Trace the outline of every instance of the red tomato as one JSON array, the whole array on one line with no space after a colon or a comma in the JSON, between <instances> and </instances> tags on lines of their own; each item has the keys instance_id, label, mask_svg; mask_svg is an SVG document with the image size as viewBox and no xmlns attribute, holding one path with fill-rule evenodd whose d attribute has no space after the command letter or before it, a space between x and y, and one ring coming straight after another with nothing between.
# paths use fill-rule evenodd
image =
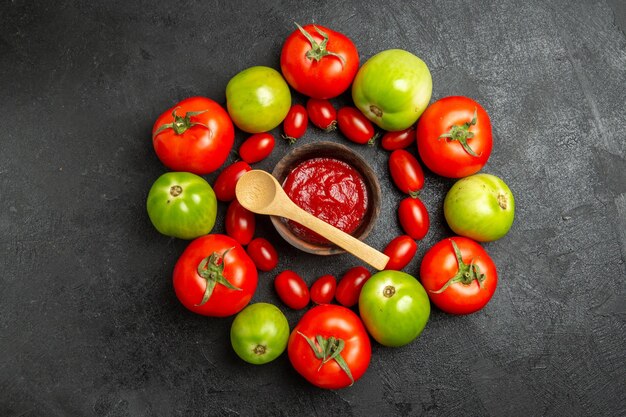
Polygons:
<instances>
[{"instance_id":1,"label":"red tomato","mask_svg":"<svg viewBox=\"0 0 626 417\"><path fill-rule=\"evenodd\" d=\"M252 240L255 230L255 225L256 225L254 213L246 209L235 199L229 205L225 218L225 227L227 235L237 240L240 244L245 246Z\"/></svg>"},{"instance_id":2,"label":"red tomato","mask_svg":"<svg viewBox=\"0 0 626 417\"><path fill-rule=\"evenodd\" d=\"M343 107L338 112L337 116L339 131L351 141L358 144L364 144L373 145L378 135L375 131L374 127L370 121L356 108L352 107Z\"/></svg>"},{"instance_id":3,"label":"red tomato","mask_svg":"<svg viewBox=\"0 0 626 417\"><path fill-rule=\"evenodd\" d=\"M417 145L420 156L425 165L433 172L446 177L457 178L466 177L479 171L486 164L492 149L492 130L489 116L481 105L469 98L460 96L452 96L443 98L430 105L421 116L417 125Z\"/></svg>"},{"instance_id":4,"label":"red tomato","mask_svg":"<svg viewBox=\"0 0 626 417\"><path fill-rule=\"evenodd\" d=\"M343 275L337 286L335 296L336 300L341 304L347 307L355 306L358 301L361 290L366 281L370 278L371 274L369 270L362 266L358 266L350 269Z\"/></svg>"},{"instance_id":5,"label":"red tomato","mask_svg":"<svg viewBox=\"0 0 626 417\"><path fill-rule=\"evenodd\" d=\"M238 242L226 235L210 234L193 240L184 251L176 263L173 274L173 283L176 296L185 307L196 313L208 316L223 317L232 315L240 311L248 304L256 289L258 280L258 275L255 265Z\"/></svg>"},{"instance_id":6,"label":"red tomato","mask_svg":"<svg viewBox=\"0 0 626 417\"><path fill-rule=\"evenodd\" d=\"M158 157L164 165L174 171L190 172L201 175L216 171L226 160L234 142L234 128L228 113L217 103L210 99L202 97L191 97L180 102L157 118L152 130L153 145Z\"/></svg>"},{"instance_id":7,"label":"red tomato","mask_svg":"<svg viewBox=\"0 0 626 417\"><path fill-rule=\"evenodd\" d=\"M417 196L418 192L424 186L424 175L421 167L415 157L407 151L402 149L399 149L392 152L389 158L389 167L392 179L396 186L403 192L412 196Z\"/></svg>"},{"instance_id":8,"label":"red tomato","mask_svg":"<svg viewBox=\"0 0 626 417\"><path fill-rule=\"evenodd\" d=\"M335 130L337 125L337 112L332 104L329 100L310 98L307 102L307 112L310 120L315 126L328 132Z\"/></svg>"},{"instance_id":9,"label":"red tomato","mask_svg":"<svg viewBox=\"0 0 626 417\"><path fill-rule=\"evenodd\" d=\"M290 109L286 117L283 122L283 127L284 133L283 138L287 140L290 144L294 143L305 134L308 123L308 118L306 108L299 104L294 104Z\"/></svg>"},{"instance_id":10,"label":"red tomato","mask_svg":"<svg viewBox=\"0 0 626 417\"><path fill-rule=\"evenodd\" d=\"M258 162L268 157L274 148L275 144L275 139L270 133L258 133L251 136L242 143L239 149L239 155L243 161L249 164Z\"/></svg>"},{"instance_id":11,"label":"red tomato","mask_svg":"<svg viewBox=\"0 0 626 417\"><path fill-rule=\"evenodd\" d=\"M426 236L430 225L428 212L422 201L416 197L407 197L401 201L398 210L398 214L401 226L405 233L415 240L421 240Z\"/></svg>"},{"instance_id":12,"label":"red tomato","mask_svg":"<svg viewBox=\"0 0 626 417\"><path fill-rule=\"evenodd\" d=\"M401 271L414 257L418 248L417 244L409 235L402 235L393 239L386 247L383 252L383 253L387 255L390 259L385 268L385 270L394 270Z\"/></svg>"},{"instance_id":13,"label":"red tomato","mask_svg":"<svg viewBox=\"0 0 626 417\"><path fill-rule=\"evenodd\" d=\"M483 308L493 296L497 285L497 271L494 263L485 250L477 243L470 239L462 237L455 237L442 240L433 246L424 256L420 270L420 279L432 302L443 311L452 314L470 314Z\"/></svg>"},{"instance_id":14,"label":"red tomato","mask_svg":"<svg viewBox=\"0 0 626 417\"><path fill-rule=\"evenodd\" d=\"M407 129L399 131L391 132L386 132L383 136L381 142L383 149L390 151L407 148L409 146L414 142L415 138L415 130L413 126L412 126Z\"/></svg>"},{"instance_id":15,"label":"red tomato","mask_svg":"<svg viewBox=\"0 0 626 417\"><path fill-rule=\"evenodd\" d=\"M286 40L281 52L281 70L288 83L297 91L309 97L324 99L332 98L338 96L349 88L357 72L359 64L359 58L357 50L353 42L345 35L319 25L307 25L303 27L299 27Z\"/></svg>"},{"instance_id":16,"label":"red tomato","mask_svg":"<svg viewBox=\"0 0 626 417\"><path fill-rule=\"evenodd\" d=\"M226 202L233 200L235 197L235 189L238 179L247 172L251 170L251 167L244 161L238 161L226 167L218 176L214 183L213 188L217 199L221 201Z\"/></svg>"},{"instance_id":17,"label":"red tomato","mask_svg":"<svg viewBox=\"0 0 626 417\"><path fill-rule=\"evenodd\" d=\"M276 276L274 283L275 288L282 302L292 309L298 310L308 306L310 299L310 294L306 283L298 274L290 270L285 270Z\"/></svg>"},{"instance_id":18,"label":"red tomato","mask_svg":"<svg viewBox=\"0 0 626 417\"><path fill-rule=\"evenodd\" d=\"M317 304L327 304L331 303L335 294L336 287L337 283L336 278L332 275L323 275L316 280L312 285L310 291L312 301Z\"/></svg>"},{"instance_id":19,"label":"red tomato","mask_svg":"<svg viewBox=\"0 0 626 417\"><path fill-rule=\"evenodd\" d=\"M278 264L278 253L272 244L264 238L254 238L248 245L246 249L248 254L251 258L259 270L267 272L275 268Z\"/></svg>"},{"instance_id":20,"label":"red tomato","mask_svg":"<svg viewBox=\"0 0 626 417\"><path fill-rule=\"evenodd\" d=\"M327 304L314 307L305 313L291 334L288 343L288 354L290 361L297 372L312 384L318 387L328 389L340 389L351 385L365 373L371 360L371 346L369 337L359 317L349 309L341 306Z\"/></svg>"}]
</instances>

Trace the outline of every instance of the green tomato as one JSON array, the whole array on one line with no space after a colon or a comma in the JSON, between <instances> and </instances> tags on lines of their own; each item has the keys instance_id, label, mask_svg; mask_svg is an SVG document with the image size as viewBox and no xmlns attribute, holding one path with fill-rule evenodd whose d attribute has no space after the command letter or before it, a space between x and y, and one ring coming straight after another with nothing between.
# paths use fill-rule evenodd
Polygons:
<instances>
[{"instance_id":1,"label":"green tomato","mask_svg":"<svg viewBox=\"0 0 626 417\"><path fill-rule=\"evenodd\" d=\"M195 174L184 172L169 172L160 176L153 184L149 192L147 200L147 209L150 220L157 230L164 235L185 239L192 239L210 233L215 223L217 211L217 201L214 191L207 181Z\"/></svg>"},{"instance_id":2,"label":"green tomato","mask_svg":"<svg viewBox=\"0 0 626 417\"><path fill-rule=\"evenodd\" d=\"M359 70L353 83L352 94L354 103L365 116L384 130L391 131L403 130L413 125L426 108L431 97L432 87L432 79L428 68L422 60L409 52L398 49L391 49L379 53L368 60Z\"/></svg>"},{"instance_id":3,"label":"green tomato","mask_svg":"<svg viewBox=\"0 0 626 417\"><path fill-rule=\"evenodd\" d=\"M252 364L264 364L272 361L282 354L287 345L290 332L288 321L282 312L276 306L266 303L256 303L248 306L238 314L232 324L230 336L233 349L241 359Z\"/></svg>"},{"instance_id":4,"label":"green tomato","mask_svg":"<svg viewBox=\"0 0 626 417\"><path fill-rule=\"evenodd\" d=\"M359 296L359 309L360 315L369 333L382 345L393 347L398 347L408 344L421 334L428 320L430 313L430 304L428 296L421 284L412 276L404 272L388 270L375 273L364 285Z\"/></svg>"},{"instance_id":5,"label":"green tomato","mask_svg":"<svg viewBox=\"0 0 626 417\"><path fill-rule=\"evenodd\" d=\"M456 182L447 194L444 201L444 214L449 227L457 234L482 242L497 240L507 234L513 223L515 206L513 194L507 185L498 177L488 174L476 174L464 178Z\"/></svg>"},{"instance_id":6,"label":"green tomato","mask_svg":"<svg viewBox=\"0 0 626 417\"><path fill-rule=\"evenodd\" d=\"M269 131L278 126L285 118L291 106L291 95L288 85L280 73L272 68L261 66L254 66L240 72L229 81L226 88L226 95L228 112L236 126L247 133L257 133Z\"/></svg>"}]
</instances>

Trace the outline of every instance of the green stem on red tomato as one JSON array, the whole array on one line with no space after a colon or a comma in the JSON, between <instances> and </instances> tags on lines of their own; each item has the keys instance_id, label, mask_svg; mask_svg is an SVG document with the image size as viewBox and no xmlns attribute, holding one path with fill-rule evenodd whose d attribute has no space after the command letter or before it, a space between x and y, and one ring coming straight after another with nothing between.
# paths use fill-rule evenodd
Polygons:
<instances>
[{"instance_id":1,"label":"green stem on red tomato","mask_svg":"<svg viewBox=\"0 0 626 417\"><path fill-rule=\"evenodd\" d=\"M163 124L154 132L154 136L167 129L173 129L176 134L179 135L183 134L189 128L196 125L200 125L205 127L209 129L207 125L197 122L192 122L190 118L206 112L208 110L186 112L184 116L180 116L176 114L178 107L172 111L172 115L175 120L171 123Z\"/></svg>"},{"instance_id":2,"label":"green stem on red tomato","mask_svg":"<svg viewBox=\"0 0 626 417\"><path fill-rule=\"evenodd\" d=\"M460 143L465 151L472 156L479 157L471 148L467 142L467 139L474 137L474 133L469 131L469 128L477 124L477 110L476 107L472 119L462 125L453 125L448 132L439 136L439 138L445 138L448 140L452 141L456 140Z\"/></svg>"},{"instance_id":3,"label":"green stem on red tomato","mask_svg":"<svg viewBox=\"0 0 626 417\"><path fill-rule=\"evenodd\" d=\"M454 283L459 282L465 285L470 285L475 279L481 288L483 288L483 283L486 278L485 274L481 273L480 268L476 263L474 259L468 264L464 263L461 252L460 251L454 240L450 240L454 250L458 265L458 269L457 273L444 284L443 287L436 291L430 290L430 292L438 294L441 293Z\"/></svg>"},{"instance_id":4,"label":"green stem on red tomato","mask_svg":"<svg viewBox=\"0 0 626 417\"><path fill-rule=\"evenodd\" d=\"M354 382L350 369L341 355L341 353L345 346L345 341L342 339L333 337L325 338L320 335L316 335L315 340L298 331L298 334L302 336L307 342L313 351L317 359L322 361L319 366L318 371L329 361L334 360L339 366L349 377L352 385Z\"/></svg>"},{"instance_id":5,"label":"green stem on red tomato","mask_svg":"<svg viewBox=\"0 0 626 417\"><path fill-rule=\"evenodd\" d=\"M242 289L237 287L232 284L224 277L223 272L225 264L224 260L229 251L234 248L229 248L221 254L214 252L209 256L203 259L198 266L197 271L200 276L206 281L206 288L201 301L197 306L205 304L210 298L215 287L218 283L232 290L241 291Z\"/></svg>"},{"instance_id":6,"label":"green stem on red tomato","mask_svg":"<svg viewBox=\"0 0 626 417\"><path fill-rule=\"evenodd\" d=\"M297 23L295 23L299 30L306 38L311 44L311 49L306 53L306 57L317 62L318 62L324 57L330 55L339 58L343 66L345 63L344 57L336 53L327 50L326 48L329 38L327 34L315 26L314 25L314 29L323 37L323 41L319 43L302 27Z\"/></svg>"}]
</instances>

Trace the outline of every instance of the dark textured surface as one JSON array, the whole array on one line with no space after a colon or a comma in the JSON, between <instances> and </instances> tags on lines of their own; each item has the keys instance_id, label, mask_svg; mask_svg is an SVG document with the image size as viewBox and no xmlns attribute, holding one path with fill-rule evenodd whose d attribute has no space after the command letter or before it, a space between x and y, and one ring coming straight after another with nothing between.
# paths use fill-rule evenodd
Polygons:
<instances>
[{"instance_id":1,"label":"dark textured surface","mask_svg":"<svg viewBox=\"0 0 626 417\"><path fill-rule=\"evenodd\" d=\"M626 159L626 5L619 0L531 2L387 2L364 6L354 0L340 7L328 1L306 6L268 1L247 5L226 1L158 2L159 6L121 2L3 2L0 11L0 416L397 415L626 415ZM485 310L468 317L452 317L435 310L422 337L407 347L392 350L375 345L369 372L351 388L336 392L315 390L292 370L285 356L263 368L246 365L233 354L227 336L232 319L212 319L193 315L179 304L171 288L171 270L187 242L162 237L152 227L145 212L145 198L152 182L164 171L150 145L150 129L157 115L180 98L202 94L223 102L225 84L237 72L253 64L277 67L282 42L296 22L319 22L353 37L363 60L386 48L404 48L423 58L433 72L433 99L453 94L469 95L485 105L494 125L495 147L485 171L505 178L517 198L517 219L508 237L486 246L498 266L501 280L496 295ZM322 273L341 273L358 262L346 255L323 260L299 252L282 242L266 218L257 229L281 248L281 268L294 268L310 282ZM390 186L385 152L378 148L358 148L379 173L385 191L381 219L391 218L391 229L381 220L367 241L380 249L398 232L394 211L401 195ZM414 273L426 248L450 233L442 219L442 200L452 182L429 175L423 196L434 223L408 271ZM279 303L271 288L273 274L262 274L254 300ZM283 142L260 167L269 170L288 147ZM302 313L286 311L292 327ZM302 144L321 136L311 128ZM337 133L330 139L346 143ZM216 231L223 230L221 215Z\"/></svg>"}]
</instances>

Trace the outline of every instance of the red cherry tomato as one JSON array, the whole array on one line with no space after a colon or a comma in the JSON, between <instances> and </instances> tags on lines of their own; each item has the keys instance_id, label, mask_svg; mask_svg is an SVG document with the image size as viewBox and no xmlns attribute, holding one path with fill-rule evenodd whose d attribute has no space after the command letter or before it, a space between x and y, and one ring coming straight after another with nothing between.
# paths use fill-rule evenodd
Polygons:
<instances>
[{"instance_id":1,"label":"red cherry tomato","mask_svg":"<svg viewBox=\"0 0 626 417\"><path fill-rule=\"evenodd\" d=\"M243 142L239 149L239 155L244 162L251 164L261 161L269 156L274 148L275 144L275 139L270 133L258 133L251 136Z\"/></svg>"},{"instance_id":2,"label":"red cherry tomato","mask_svg":"<svg viewBox=\"0 0 626 417\"><path fill-rule=\"evenodd\" d=\"M366 281L371 277L371 272L361 265L350 269L343 275L337 286L335 296L336 300L341 304L347 307L355 306L358 301L361 290Z\"/></svg>"},{"instance_id":3,"label":"red cherry tomato","mask_svg":"<svg viewBox=\"0 0 626 417\"><path fill-rule=\"evenodd\" d=\"M255 225L256 225L254 213L246 209L235 199L229 205L225 218L225 224L226 234L238 241L241 245L245 246L252 240L255 230Z\"/></svg>"},{"instance_id":4,"label":"red cherry tomato","mask_svg":"<svg viewBox=\"0 0 626 417\"><path fill-rule=\"evenodd\" d=\"M283 138L287 140L290 144L294 143L305 134L308 123L308 118L306 108L299 104L294 104L290 109L286 117L283 122L283 129L284 133Z\"/></svg>"},{"instance_id":5,"label":"red cherry tomato","mask_svg":"<svg viewBox=\"0 0 626 417\"><path fill-rule=\"evenodd\" d=\"M418 248L417 244L409 235L402 235L393 239L386 247L383 252L383 253L387 255L390 259L385 268L385 270L395 270L400 271L412 260L416 253Z\"/></svg>"},{"instance_id":6,"label":"red cherry tomato","mask_svg":"<svg viewBox=\"0 0 626 417\"><path fill-rule=\"evenodd\" d=\"M270 271L278 265L278 253L272 244L264 238L254 238L247 246L246 250L258 269L265 272Z\"/></svg>"},{"instance_id":7,"label":"red cherry tomato","mask_svg":"<svg viewBox=\"0 0 626 417\"><path fill-rule=\"evenodd\" d=\"M297 310L302 309L308 305L310 300L310 294L307 286L304 280L296 273L290 270L286 270L275 276L274 285L279 297L284 304L293 309Z\"/></svg>"},{"instance_id":8,"label":"red cherry tomato","mask_svg":"<svg viewBox=\"0 0 626 417\"><path fill-rule=\"evenodd\" d=\"M337 112L332 104L329 100L310 98L307 102L306 106L309 119L315 126L327 132L335 130L337 126Z\"/></svg>"},{"instance_id":9,"label":"red cherry tomato","mask_svg":"<svg viewBox=\"0 0 626 417\"><path fill-rule=\"evenodd\" d=\"M359 58L357 50L353 42L345 35L319 25L307 25L296 30L286 39L282 49L280 60L281 70L287 82L297 91L309 97L324 99L332 98L338 96L349 88L357 72L359 64Z\"/></svg>"},{"instance_id":10,"label":"red cherry tomato","mask_svg":"<svg viewBox=\"0 0 626 417\"><path fill-rule=\"evenodd\" d=\"M492 297L496 289L498 277L495 264L485 250L477 243L470 239L462 237L455 237L442 240L429 249L422 260L420 271L420 279L432 302L443 311L452 314L470 314L483 308Z\"/></svg>"},{"instance_id":11,"label":"red cherry tomato","mask_svg":"<svg viewBox=\"0 0 626 417\"><path fill-rule=\"evenodd\" d=\"M337 116L339 130L351 141L358 144L364 144L373 145L373 144L377 137L374 127L370 121L356 108L352 107L343 107L338 111Z\"/></svg>"},{"instance_id":12,"label":"red cherry tomato","mask_svg":"<svg viewBox=\"0 0 626 417\"><path fill-rule=\"evenodd\" d=\"M234 142L234 129L233 124L227 112L217 103L210 99L202 97L192 97L182 101L159 116L154 124L152 132L154 148L158 157L164 165L174 171L190 172L200 175L210 173L218 169L226 160Z\"/></svg>"},{"instance_id":13,"label":"red cherry tomato","mask_svg":"<svg viewBox=\"0 0 626 417\"><path fill-rule=\"evenodd\" d=\"M401 201L398 210L398 214L401 226L405 233L415 240L421 240L426 236L430 225L428 212L422 201L416 197L407 197Z\"/></svg>"},{"instance_id":14,"label":"red cherry tomato","mask_svg":"<svg viewBox=\"0 0 626 417\"><path fill-rule=\"evenodd\" d=\"M430 105L421 116L417 125L417 145L420 156L425 165L433 172L446 177L459 178L468 176L477 172L486 164L492 149L492 130L489 116L481 105L469 98L460 96L444 97Z\"/></svg>"},{"instance_id":15,"label":"red cherry tomato","mask_svg":"<svg viewBox=\"0 0 626 417\"><path fill-rule=\"evenodd\" d=\"M336 287L337 283L336 278L332 275L323 275L316 280L312 285L310 289L310 293L312 301L317 304L327 304L331 303L335 294Z\"/></svg>"},{"instance_id":16,"label":"red cherry tomato","mask_svg":"<svg viewBox=\"0 0 626 417\"><path fill-rule=\"evenodd\" d=\"M407 151L402 149L399 149L392 152L389 158L389 167L392 179L396 186L403 192L412 196L416 196L418 191L424 186L424 175L421 167L415 157Z\"/></svg>"},{"instance_id":17,"label":"red cherry tomato","mask_svg":"<svg viewBox=\"0 0 626 417\"><path fill-rule=\"evenodd\" d=\"M383 149L390 151L407 148L409 146L414 142L415 138L415 130L413 126L412 126L407 129L399 131L393 132L386 132L383 136L381 142Z\"/></svg>"},{"instance_id":18,"label":"red cherry tomato","mask_svg":"<svg viewBox=\"0 0 626 417\"><path fill-rule=\"evenodd\" d=\"M238 161L225 168L218 176L214 183L213 188L217 199L224 202L229 202L235 198L235 187L239 178L247 172L251 170L251 167L244 161Z\"/></svg>"}]
</instances>

